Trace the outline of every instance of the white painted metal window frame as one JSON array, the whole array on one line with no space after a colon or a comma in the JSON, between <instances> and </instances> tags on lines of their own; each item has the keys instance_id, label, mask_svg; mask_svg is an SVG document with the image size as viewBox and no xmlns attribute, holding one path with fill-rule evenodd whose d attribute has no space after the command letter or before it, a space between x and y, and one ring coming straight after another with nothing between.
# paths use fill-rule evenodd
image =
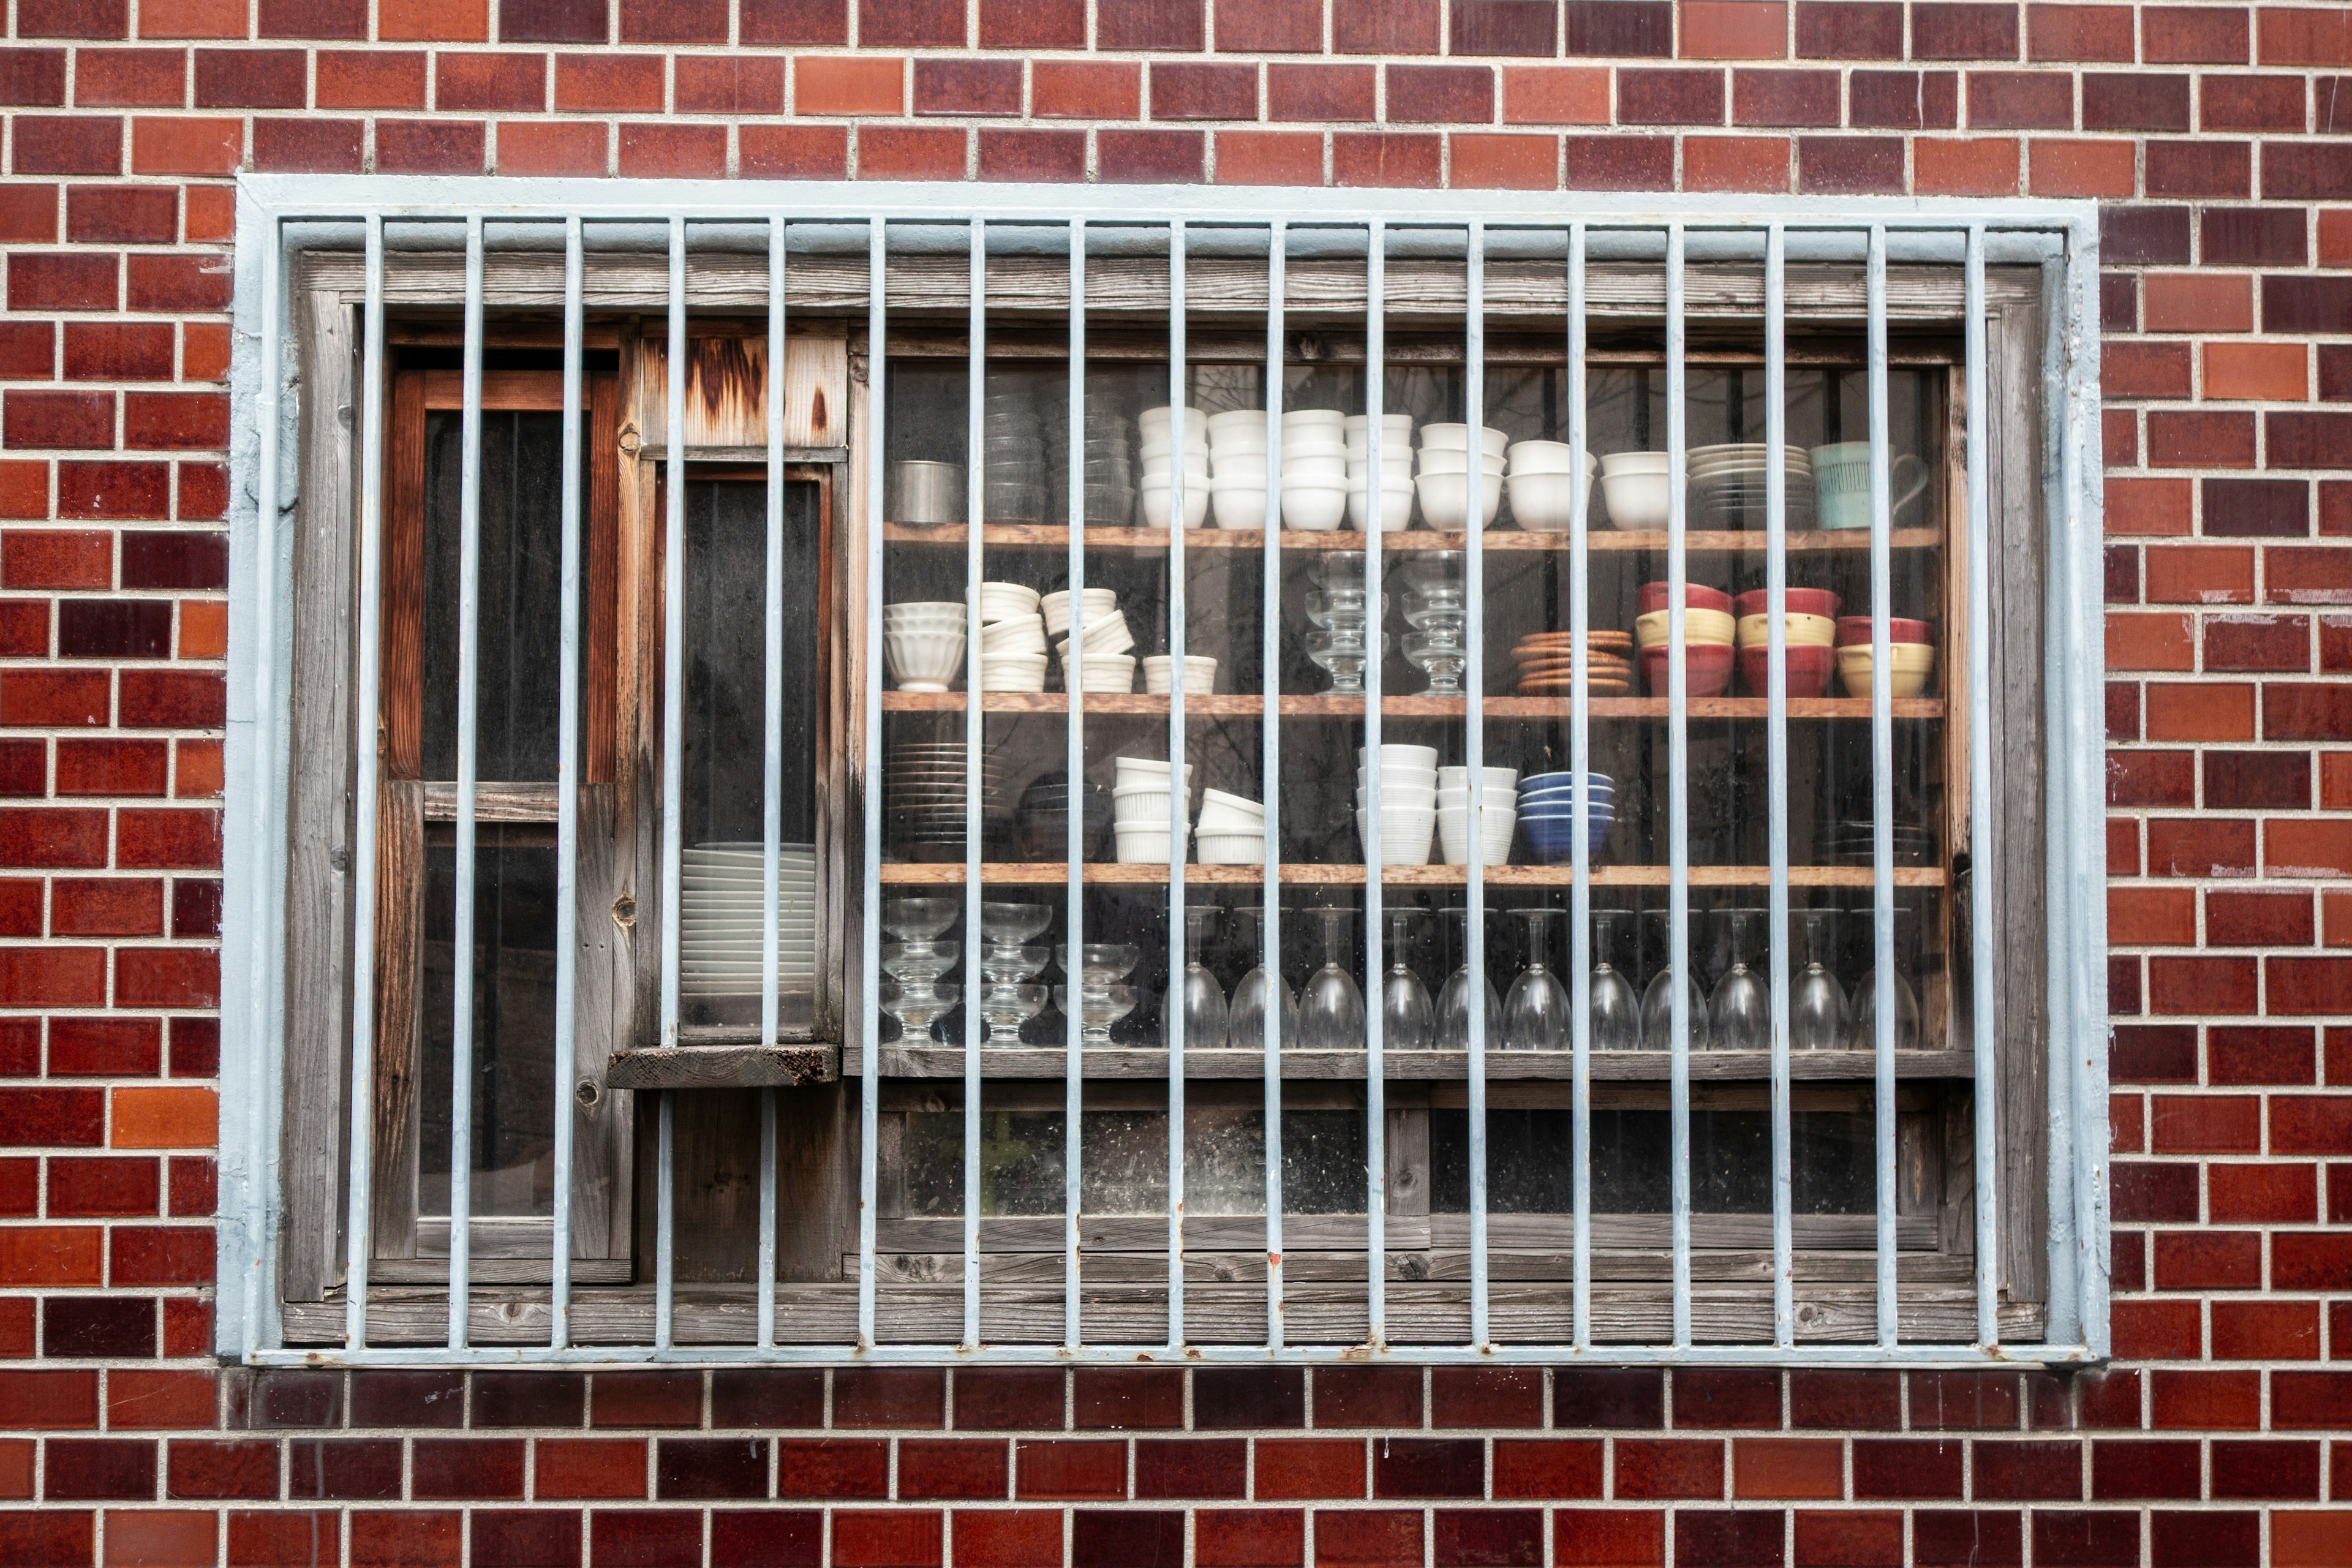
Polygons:
<instances>
[{"instance_id":1,"label":"white painted metal window frame","mask_svg":"<svg viewBox=\"0 0 2352 1568\"><path fill-rule=\"evenodd\" d=\"M2002 1360L2057 1363L2104 1360L2108 1349L2097 216L2092 203L247 175L240 181L236 280L220 1211L219 1352L251 1363L1416 1361L1966 1365ZM771 342L782 341L788 224L865 226L871 255L869 333L882 342L889 225L965 225L971 235L973 439L981 398L983 236L993 226L1068 233L1071 355L1083 363L1088 229L1160 230L1170 261L1171 401L1183 419L1184 257L1188 232L1259 230L1268 237L1268 356L1279 362L1283 262L1290 236L1314 230L1363 236L1368 310L1368 405L1381 391L1382 267L1392 236L1450 234L1467 261L1467 422L1482 424L1484 256L1490 235L1543 231L1566 243L1571 446L1584 442L1584 286L1590 241L1629 230L1664 237L1670 471L1683 449L1684 275L1693 236L1762 240L1770 459L1766 576L1776 605L1785 584L1783 280L1791 240L1855 246L1866 274L1874 659L1887 668L1890 545L1885 279L1890 248L1962 269L1966 314L1968 611L1973 732L1988 732L1988 494L1984 271L1990 258L2045 264L2053 311L2042 367L2046 563L2049 1300L2039 1342L1999 1339L1994 1219L1998 1209L1990 1096L1975 1115L1978 1334L1967 1344L1898 1340L1892 1107L1895 1014L1877 1009L1877 1336L1862 1344L1798 1343L1790 1289L1790 1066L1784 956L1776 942L1771 1052L1774 1337L1769 1343L1694 1343L1691 1324L1689 1021L1680 986L1674 1002L1672 1332L1667 1343L1597 1343L1590 1336L1588 849L1577 836L1573 887L1574 1339L1567 1344L1496 1343L1488 1332L1484 1017L1472 1008L1469 1121L1471 1333L1464 1343L1391 1345L1384 1335L1381 1047L1377 1012L1368 1026L1368 1343L1293 1344L1285 1339L1279 1191L1281 1077L1276 1019L1266 1037L1267 1331L1263 1344L1192 1344L1183 1336L1183 1138L1169 1139L1170 1247L1164 1343L1082 1341L1077 1224L1079 1046L1070 1023L1065 1267L1066 1332L1061 1344L990 1344L982 1336L976 1205L966 1202L963 1332L960 1344L882 1343L876 1338L876 1130L878 1051L862 1051L857 1335L855 1344L775 1343L773 1221L776 1202L772 1104L764 1117L758 1342L675 1344L667 1231L658 1228L653 1342L638 1347L568 1342L569 1115L554 1112L552 1331L544 1346L468 1343L467 1195L461 1156L451 1190L449 1339L446 1350L369 1345L363 1240L355 1241L346 1344L286 1347L276 1281L281 1210L278 1123L285 1070L284 892L294 475L299 430L287 293L295 228L365 248L358 524L360 704L373 693L380 552L384 233L387 223L438 223L462 233L467 254L460 670L471 672L485 232L529 233L564 247L563 433L568 459L581 441L583 226L656 225L667 235L671 366L684 364L689 225L765 226L769 235ZM563 472L562 768L557 984L559 1039L569 1030L578 694L581 482L576 459ZM1672 963L1687 968L1686 713L1683 605L1672 605ZM1892 972L1891 718L1886 682L1873 700L1875 963ZM1785 697L1780 616L1771 617L1771 910L1788 912ZM878 671L883 442L869 436L864 519L866 668ZM1997 915L1990 897L1971 900L1978 1083L1993 1081L1993 1011L1988 997ZM1570 731L1579 812L1587 752L1582 489L1570 555L1576 668ZM471 681L462 683L459 730L457 918L470 912ZM778 563L769 561L768 919L774 921ZM667 518L669 603L677 603L683 501L683 442L672 443ZM1991 842L1991 748L1970 748L1969 807L1979 846ZM664 897L676 906L676 731L665 742ZM351 1120L352 1234L363 1238L367 1215L364 1106ZM979 1053L970 1050L965 1080L967 1194L977 1188ZM869 896L859 972L869 1031L877 1008L878 914ZM362 747L356 831L363 876L371 864L373 748ZM1181 659L1183 531L1171 534L1171 654ZM772 545L778 533L782 397L768 400ZM856 694L866 716L863 776L878 776L879 682ZM1670 487L1669 580L1681 580L1685 501L1679 478ZM661 1022L675 1036L675 922L664 921ZM977 479L971 485L968 608L975 617L982 575ZM1279 920L1276 810L1267 820L1266 942ZM1084 393L1070 397L1070 495L1082 494ZM369 1082L368 1008L362 996L352 1032L353 1082ZM453 1146L464 1150L466 1012L460 1009ZM1279 534L1268 530L1265 637L1276 627ZM677 710L679 617L666 631L666 708ZM1482 689L1480 595L1471 595L1470 689ZM1170 909L1183 900L1181 828L1171 823ZM879 814L866 813L866 888L878 885ZM1171 764L1181 767L1186 728L1181 688L1170 705ZM775 940L767 942L765 1037L776 1031ZM968 834L967 920L977 918L979 835ZM661 1116L658 1204L667 1218L671 1121ZM1267 443L1279 453L1280 376L1268 376ZM1378 745L1378 662L1368 676L1365 741ZM358 899L356 952L371 952L372 898ZM1381 423L1369 425L1370 493L1380 494ZM682 430L683 376L667 384L668 429ZM1367 929L1377 931L1380 870L1367 868ZM1171 1128L1182 1125L1182 1073L1169 1075ZM1263 744L1276 766L1278 728L1269 691ZM1071 585L1084 583L1083 529L1074 526ZM1468 754L1482 755L1479 706L1469 704ZM1483 973L1480 922L1469 922L1469 965ZM881 408L885 362L871 359L869 397ZM1468 576L1481 581L1480 535L1467 534ZM1465 901L1481 907L1484 877L1475 856ZM1081 813L1070 812L1073 911ZM1366 774L1370 813L1380 815L1380 769ZM1181 969L1181 922L1171 921L1171 973ZM1076 714L1068 729L1074 778L1082 760ZM1181 1019L1171 1022L1171 1064L1181 1053Z\"/></svg>"}]
</instances>

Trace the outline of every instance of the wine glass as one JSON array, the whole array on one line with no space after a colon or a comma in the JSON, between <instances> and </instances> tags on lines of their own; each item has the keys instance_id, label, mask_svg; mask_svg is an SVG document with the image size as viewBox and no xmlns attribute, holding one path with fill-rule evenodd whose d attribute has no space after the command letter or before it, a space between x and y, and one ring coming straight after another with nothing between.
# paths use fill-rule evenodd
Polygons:
<instances>
[{"instance_id":1,"label":"wine glass","mask_svg":"<svg viewBox=\"0 0 2352 1568\"><path fill-rule=\"evenodd\" d=\"M1640 1001L1629 978L1611 963L1612 955L1621 951L1633 915L1631 910L1602 910L1593 914L1595 963L1590 981L1590 1020L1591 1047L1595 1050L1633 1050L1640 1046Z\"/></svg>"},{"instance_id":2,"label":"wine glass","mask_svg":"<svg viewBox=\"0 0 2352 1568\"><path fill-rule=\"evenodd\" d=\"M1223 911L1217 906L1192 905L1185 910L1185 965L1175 1004L1182 1008L1184 1049L1223 1049L1227 1047L1229 1012L1226 995L1213 972L1201 960L1210 926ZM1167 1021L1171 1009L1163 1005L1161 1015L1161 1044L1168 1044Z\"/></svg>"},{"instance_id":3,"label":"wine glass","mask_svg":"<svg viewBox=\"0 0 2352 1568\"><path fill-rule=\"evenodd\" d=\"M1365 1048L1367 1018L1363 995L1349 967L1350 929L1355 916L1354 909L1323 907L1306 911L1320 923L1325 963L1307 982L1300 1007L1300 1046L1305 1049L1353 1050Z\"/></svg>"},{"instance_id":4,"label":"wine glass","mask_svg":"<svg viewBox=\"0 0 2352 1568\"><path fill-rule=\"evenodd\" d=\"M1444 912L1456 922L1458 944L1464 960L1442 988L1437 1005L1439 1047L1448 1050L1467 1051L1470 1044L1471 1001L1473 982L1468 963L1468 909L1454 906ZM1499 1047L1503 1039L1501 994L1482 973L1475 984L1484 996L1485 1037L1489 1046Z\"/></svg>"},{"instance_id":5,"label":"wine glass","mask_svg":"<svg viewBox=\"0 0 2352 1568\"><path fill-rule=\"evenodd\" d=\"M1390 963L1383 984L1383 1044L1387 1049L1430 1049L1435 1046L1435 1016L1433 1005L1424 984L1406 961L1411 924L1421 916L1418 910L1400 910L1387 914Z\"/></svg>"},{"instance_id":6,"label":"wine glass","mask_svg":"<svg viewBox=\"0 0 2352 1568\"><path fill-rule=\"evenodd\" d=\"M1769 992L1766 979L1748 964L1750 956L1759 956L1757 939L1762 929L1765 910L1743 908L1725 912L1729 932L1731 964L1717 984L1708 1016L1708 1046L1715 1050L1769 1051L1771 1040Z\"/></svg>"},{"instance_id":7,"label":"wine glass","mask_svg":"<svg viewBox=\"0 0 2352 1568\"><path fill-rule=\"evenodd\" d=\"M1653 910L1649 915L1657 931L1656 946L1664 961L1644 990L1642 1007L1642 1035L1643 1049L1664 1052L1672 1050L1672 1001L1675 982L1670 956L1671 911ZM1707 1011L1705 998L1695 982L1684 982L1691 1050L1707 1049Z\"/></svg>"},{"instance_id":8,"label":"wine glass","mask_svg":"<svg viewBox=\"0 0 2352 1568\"><path fill-rule=\"evenodd\" d=\"M1878 972L1874 965L1854 987L1850 1009L1848 1040L1849 1048L1866 1051L1876 1050L1875 1014L1878 1003ZM1887 974L1895 1016L1895 1048L1900 1052L1918 1049L1922 1016L1915 991L1899 969ZM1904 910L1895 910L1895 952L1898 967L1902 963L1906 950L1901 919ZM1874 911L1864 910L1853 912L1865 918L1865 926L1874 934Z\"/></svg>"},{"instance_id":9,"label":"wine glass","mask_svg":"<svg viewBox=\"0 0 2352 1568\"><path fill-rule=\"evenodd\" d=\"M1260 954L1258 961L1237 983L1229 1003L1228 1038L1234 1048L1263 1049L1265 1037L1268 994L1278 995L1280 1042L1285 1048L1297 1046L1299 1025L1298 1004L1280 976L1278 966L1269 967L1264 961L1259 935L1264 911L1261 906L1241 906L1231 911L1245 927L1243 939L1249 951Z\"/></svg>"},{"instance_id":10,"label":"wine glass","mask_svg":"<svg viewBox=\"0 0 2352 1568\"><path fill-rule=\"evenodd\" d=\"M1810 908L1800 914L1805 936L1807 964L1792 984L1790 1004L1791 1047L1796 1049L1835 1049L1844 1045L1848 1023L1848 1003L1843 987L1827 965L1832 955L1837 910Z\"/></svg>"},{"instance_id":11,"label":"wine glass","mask_svg":"<svg viewBox=\"0 0 2352 1568\"><path fill-rule=\"evenodd\" d=\"M1547 967L1550 923L1563 913L1559 910L1538 907L1511 911L1528 923L1528 964L1512 985L1504 1004L1502 1038L1503 1049L1565 1051L1572 1047L1571 999L1565 986Z\"/></svg>"}]
</instances>

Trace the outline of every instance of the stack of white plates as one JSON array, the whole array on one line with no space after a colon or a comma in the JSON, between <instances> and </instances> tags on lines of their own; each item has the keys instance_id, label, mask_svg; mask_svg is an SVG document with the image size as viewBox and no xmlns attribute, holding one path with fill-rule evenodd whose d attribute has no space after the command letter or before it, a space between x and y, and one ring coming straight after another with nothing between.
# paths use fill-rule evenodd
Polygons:
<instances>
[{"instance_id":1,"label":"stack of white plates","mask_svg":"<svg viewBox=\"0 0 2352 1568\"><path fill-rule=\"evenodd\" d=\"M1769 494L1768 446L1762 443L1736 443L1693 447L1685 456L1691 527L1714 530L1764 529ZM1804 447L1786 447L1786 525L1792 530L1811 528L1815 507L1815 495L1810 457Z\"/></svg>"},{"instance_id":2,"label":"stack of white plates","mask_svg":"<svg viewBox=\"0 0 2352 1568\"><path fill-rule=\"evenodd\" d=\"M763 848L758 843L710 843L685 847L681 856L680 990L688 997L757 996L761 986ZM781 992L807 994L814 986L816 959L816 872L814 846L785 843L779 847L778 969Z\"/></svg>"},{"instance_id":3,"label":"stack of white plates","mask_svg":"<svg viewBox=\"0 0 2352 1568\"><path fill-rule=\"evenodd\" d=\"M941 862L962 859L965 852L966 752L962 740L932 742L901 742L891 743L885 755L883 792L886 826L896 850L917 862ZM1010 807L1003 801L1003 769L992 757L983 757L981 785L983 824L1000 824L1010 818Z\"/></svg>"}]
</instances>

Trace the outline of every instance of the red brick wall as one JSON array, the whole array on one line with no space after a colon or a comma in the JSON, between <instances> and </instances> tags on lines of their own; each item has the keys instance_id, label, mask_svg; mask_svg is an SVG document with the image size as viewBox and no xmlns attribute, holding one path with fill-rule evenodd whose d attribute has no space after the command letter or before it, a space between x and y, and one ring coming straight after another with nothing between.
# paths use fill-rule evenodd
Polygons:
<instances>
[{"instance_id":1,"label":"red brick wall","mask_svg":"<svg viewBox=\"0 0 2352 1568\"><path fill-rule=\"evenodd\" d=\"M0 184L0 1564L338 1563L501 1564L1203 1564L1617 1563L1948 1564L2352 1564L2352 10L2340 5L1576 0L16 0L0 60L8 173ZM2105 229L2117 1358L2104 1375L1561 1372L1230 1371L1047 1373L795 1372L573 1373L220 1373L208 1363L221 757L228 176L236 170L977 178L2087 195L2111 202Z\"/></svg>"}]
</instances>

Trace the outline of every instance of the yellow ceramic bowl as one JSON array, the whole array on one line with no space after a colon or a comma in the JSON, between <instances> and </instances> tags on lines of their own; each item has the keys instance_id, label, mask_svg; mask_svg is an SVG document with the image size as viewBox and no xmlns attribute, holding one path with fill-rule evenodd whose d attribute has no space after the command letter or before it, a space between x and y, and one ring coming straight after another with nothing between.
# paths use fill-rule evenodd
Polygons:
<instances>
[{"instance_id":1,"label":"yellow ceramic bowl","mask_svg":"<svg viewBox=\"0 0 2352 1568\"><path fill-rule=\"evenodd\" d=\"M1784 637L1787 646L1832 646L1836 629L1835 618L1793 612L1784 616ZM1738 624L1738 643L1740 647L1767 646L1769 639L1769 615L1758 614L1739 617Z\"/></svg>"},{"instance_id":2,"label":"yellow ceramic bowl","mask_svg":"<svg viewBox=\"0 0 2352 1568\"><path fill-rule=\"evenodd\" d=\"M1711 645L1730 646L1734 640L1735 620L1729 612L1686 606L1685 629L1686 646ZM1665 647L1670 639L1669 623L1670 610L1663 609L1639 616L1634 628L1639 647Z\"/></svg>"},{"instance_id":3,"label":"yellow ceramic bowl","mask_svg":"<svg viewBox=\"0 0 2352 1568\"><path fill-rule=\"evenodd\" d=\"M1924 691L1934 665L1934 647L1923 644L1895 644L1891 647L1893 674L1889 694L1895 698L1915 698ZM1850 647L1837 650L1840 679L1849 697L1866 697L1872 694L1872 650L1867 647Z\"/></svg>"}]
</instances>

